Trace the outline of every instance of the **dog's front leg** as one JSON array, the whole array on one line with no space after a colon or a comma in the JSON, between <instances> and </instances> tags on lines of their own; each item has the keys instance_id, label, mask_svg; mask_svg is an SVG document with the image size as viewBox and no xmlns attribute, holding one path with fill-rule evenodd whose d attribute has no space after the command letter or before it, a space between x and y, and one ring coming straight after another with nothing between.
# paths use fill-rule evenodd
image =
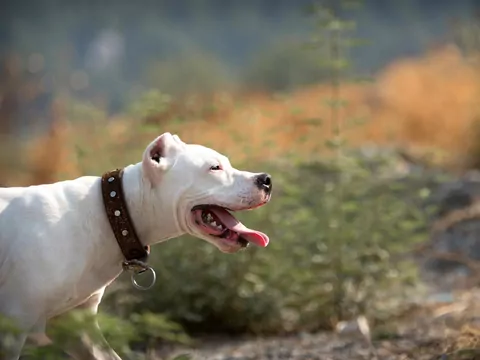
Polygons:
<instances>
[{"instance_id":1,"label":"dog's front leg","mask_svg":"<svg viewBox=\"0 0 480 360\"><path fill-rule=\"evenodd\" d=\"M37 314L22 310L13 311L17 314L15 316L11 313L9 317L4 316L7 312L4 308L14 309L13 305L4 307L3 312L0 308L0 320L3 319L9 322L14 319L11 324L15 330L13 331L2 331L0 328L0 360L19 360L23 348L29 335L42 333L45 329L45 318L38 318ZM36 324L34 319L37 319ZM5 305L6 301L2 304Z\"/></svg>"},{"instance_id":2,"label":"dog's front leg","mask_svg":"<svg viewBox=\"0 0 480 360\"><path fill-rule=\"evenodd\" d=\"M108 344L101 333L100 328L95 319L95 331L98 331L95 337L101 340L102 344L94 343L87 334L84 334L73 342L63 345L65 352L75 359L78 360L122 360ZM85 302L70 311L81 310L90 311L94 314L96 314L98 310L98 306L104 293L104 288L102 291L93 295ZM58 321L62 317L68 316L68 312L57 317ZM55 342L55 338L51 340Z\"/></svg>"},{"instance_id":3,"label":"dog's front leg","mask_svg":"<svg viewBox=\"0 0 480 360\"><path fill-rule=\"evenodd\" d=\"M0 360L19 360L21 352L27 338L27 334L25 333L15 335L4 335L0 334L1 338L0 339Z\"/></svg>"}]
</instances>

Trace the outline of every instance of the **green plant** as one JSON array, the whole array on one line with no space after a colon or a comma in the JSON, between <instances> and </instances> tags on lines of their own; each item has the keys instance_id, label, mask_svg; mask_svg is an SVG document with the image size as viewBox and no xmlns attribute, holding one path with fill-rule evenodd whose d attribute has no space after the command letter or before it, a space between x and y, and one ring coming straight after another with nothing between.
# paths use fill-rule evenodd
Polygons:
<instances>
[{"instance_id":1,"label":"green plant","mask_svg":"<svg viewBox=\"0 0 480 360\"><path fill-rule=\"evenodd\" d=\"M347 156L344 162L321 161L293 164L278 163L263 167L272 174L275 180L274 198L266 207L236 215L249 226L262 230L270 236L272 242L265 250L253 247L231 257L221 253L211 245L200 240L187 237L170 241L153 250L151 261L157 272L158 282L152 290L140 294L127 287L111 293L106 300L107 304L114 304L128 295L139 299L120 306L128 312L147 311L166 314L171 318L182 323L189 331L276 332L328 328L332 319L340 317L347 318L365 312L374 318L381 318L394 311L398 300L414 287L415 268L407 261L395 262L394 258L425 238L428 212L422 205L429 188L435 185L437 178L396 175L395 170L401 160L393 154L379 154L371 159L355 154ZM338 267L338 250L342 256L342 266ZM387 294L391 301L384 302Z\"/></svg>"},{"instance_id":2,"label":"green plant","mask_svg":"<svg viewBox=\"0 0 480 360\"><path fill-rule=\"evenodd\" d=\"M133 100L129 106L128 111L134 118L139 119L144 119L154 115L162 114L168 110L171 104L172 98L171 96L158 90L154 89L151 89L147 91L142 93Z\"/></svg>"},{"instance_id":3,"label":"green plant","mask_svg":"<svg viewBox=\"0 0 480 360\"><path fill-rule=\"evenodd\" d=\"M153 62L147 68L145 75L145 82L147 86L169 93L176 97L180 97L191 94L209 94L222 89L228 88L231 81L231 72L221 60L212 54L205 51L195 50L185 50L167 59Z\"/></svg>"},{"instance_id":4,"label":"green plant","mask_svg":"<svg viewBox=\"0 0 480 360\"><path fill-rule=\"evenodd\" d=\"M92 127L99 126L105 122L107 118L107 113L103 110L96 106L90 102L86 101L81 101L74 98L65 98L66 110L66 117L71 124L81 123L85 124L86 123L92 126Z\"/></svg>"},{"instance_id":5,"label":"green plant","mask_svg":"<svg viewBox=\"0 0 480 360\"><path fill-rule=\"evenodd\" d=\"M131 347L140 342L146 344L147 349L154 346L160 340L186 344L190 344L190 339L184 332L181 326L173 322L163 315L148 313L133 313L124 319L104 312L94 315L89 312L77 310L64 315L60 318L55 319L48 324L47 336L54 341L51 345L39 347L26 345L22 353L32 360L55 360L64 358L64 349L70 344L86 333L94 345L101 347L105 346L104 339L119 353L125 355L134 356ZM6 345L11 341L10 337L19 331L12 321L2 318L0 322L0 333L2 341ZM98 331L95 319L99 322L101 333Z\"/></svg>"},{"instance_id":6,"label":"green plant","mask_svg":"<svg viewBox=\"0 0 480 360\"><path fill-rule=\"evenodd\" d=\"M244 87L248 89L253 88L270 91L288 91L302 86L315 84L328 78L328 74L326 70L319 67L318 58L322 55L315 51L304 51L302 42L293 40L285 40L274 44L255 55L246 69L244 77Z\"/></svg>"}]
</instances>

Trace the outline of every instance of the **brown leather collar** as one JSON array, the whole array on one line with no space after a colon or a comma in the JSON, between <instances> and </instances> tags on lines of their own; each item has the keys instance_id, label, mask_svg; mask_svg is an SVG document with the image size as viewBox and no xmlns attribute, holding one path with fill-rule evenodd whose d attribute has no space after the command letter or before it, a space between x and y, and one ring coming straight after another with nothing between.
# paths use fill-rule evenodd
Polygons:
<instances>
[{"instance_id":1,"label":"brown leather collar","mask_svg":"<svg viewBox=\"0 0 480 360\"><path fill-rule=\"evenodd\" d=\"M104 207L113 232L127 263L133 261L146 261L150 252L149 246L143 246L138 237L128 211L127 205L125 201L122 181L123 173L123 169L117 169L103 174L101 181Z\"/></svg>"}]
</instances>

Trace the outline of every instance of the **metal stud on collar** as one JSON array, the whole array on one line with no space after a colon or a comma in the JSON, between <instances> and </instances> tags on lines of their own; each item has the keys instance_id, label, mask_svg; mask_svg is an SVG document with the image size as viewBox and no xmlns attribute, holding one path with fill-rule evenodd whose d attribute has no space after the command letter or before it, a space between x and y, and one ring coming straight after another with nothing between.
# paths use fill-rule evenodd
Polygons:
<instances>
[{"instance_id":1,"label":"metal stud on collar","mask_svg":"<svg viewBox=\"0 0 480 360\"><path fill-rule=\"evenodd\" d=\"M143 290L147 290L152 288L156 281L156 274L152 267L146 264L149 253L149 246L143 246L135 232L134 227L128 213L128 207L123 197L122 178L122 170L118 169L102 174L102 194L104 206L111 227L125 259L122 264L123 270L131 272L131 282L136 289ZM148 283L147 287L138 282L140 274L151 272L151 275L147 275L143 282Z\"/></svg>"}]
</instances>

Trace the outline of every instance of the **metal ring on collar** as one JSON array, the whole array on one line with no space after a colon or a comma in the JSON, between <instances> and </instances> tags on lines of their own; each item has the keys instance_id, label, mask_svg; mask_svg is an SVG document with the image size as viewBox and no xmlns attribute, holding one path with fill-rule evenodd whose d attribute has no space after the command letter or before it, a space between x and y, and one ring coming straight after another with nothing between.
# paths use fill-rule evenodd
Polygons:
<instances>
[{"instance_id":1,"label":"metal ring on collar","mask_svg":"<svg viewBox=\"0 0 480 360\"><path fill-rule=\"evenodd\" d=\"M134 287L139 290L147 290L151 289L154 285L156 281L156 274L153 268L152 268L148 266L144 269L146 270L136 271L132 272L131 279L131 281ZM150 285L146 286L143 286L137 283L135 277L142 273L143 273L150 271L152 275L152 279Z\"/></svg>"}]
</instances>

